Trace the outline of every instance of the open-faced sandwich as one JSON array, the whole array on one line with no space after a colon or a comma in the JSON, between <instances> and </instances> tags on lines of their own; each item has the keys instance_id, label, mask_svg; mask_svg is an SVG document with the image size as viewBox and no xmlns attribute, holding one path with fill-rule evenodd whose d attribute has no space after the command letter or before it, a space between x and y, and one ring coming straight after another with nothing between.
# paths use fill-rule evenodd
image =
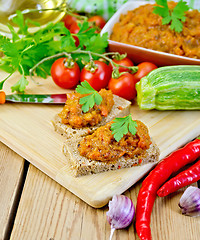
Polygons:
<instances>
[{"instance_id":1,"label":"open-faced sandwich","mask_svg":"<svg viewBox=\"0 0 200 240\"><path fill-rule=\"evenodd\" d=\"M93 89L85 80L82 84L77 86L76 92L71 93L67 94L67 100L65 105L63 109L60 113L56 115L52 122L56 131L67 138L67 139L76 137L75 138L89 134L99 127L104 125L110 121L117 117L122 117L128 115L130 112L130 108L131 102L112 94L111 90L102 89L98 92Z\"/></svg>"},{"instance_id":2,"label":"open-faced sandwich","mask_svg":"<svg viewBox=\"0 0 200 240\"><path fill-rule=\"evenodd\" d=\"M159 150L158 148L149 135L148 129L145 124L137 120L133 122L131 115L121 118L117 118L103 126L102 126L95 130L92 134L72 140L66 140L63 146L63 151L70 163L75 177L91 174L103 172L111 170L116 170L122 168L127 168L151 162L157 162L159 158Z\"/></svg>"}]
</instances>

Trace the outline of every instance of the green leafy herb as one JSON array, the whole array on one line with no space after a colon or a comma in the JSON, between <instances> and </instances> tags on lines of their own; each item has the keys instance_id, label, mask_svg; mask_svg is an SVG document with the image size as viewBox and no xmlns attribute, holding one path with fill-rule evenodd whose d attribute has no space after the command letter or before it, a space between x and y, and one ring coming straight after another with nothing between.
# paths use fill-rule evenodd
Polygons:
<instances>
[{"instance_id":1,"label":"green leafy herb","mask_svg":"<svg viewBox=\"0 0 200 240\"><path fill-rule=\"evenodd\" d=\"M16 84L14 84L11 88L12 91L23 92L25 88L28 84L29 83L27 79L22 75L23 76L19 79L21 80L18 80Z\"/></svg>"},{"instance_id":2,"label":"green leafy herb","mask_svg":"<svg viewBox=\"0 0 200 240\"><path fill-rule=\"evenodd\" d=\"M80 27L80 31L76 34L71 34L67 28L65 27L63 22L53 23L48 23L44 28L38 28L37 32L31 33L29 31L29 22L33 25L39 26L39 24L28 19L24 19L23 15L20 11L16 11L16 16L12 21L18 26L19 30L17 31L10 25L8 25L11 35L11 39L7 38L0 34L0 52L3 52L4 56L0 60L0 69L12 74L16 71L19 71L22 76L21 79L12 86L12 91L23 92L28 84L28 80L25 76L29 76L29 70L33 68L36 64L45 58L64 52L70 53L78 49L86 50L92 49L94 52L99 53L105 52L105 50L108 45L108 39L107 34L101 35L98 33L94 33L95 29L90 29L88 23L84 22ZM40 77L45 78L50 74L51 65L56 60L52 58L47 61L43 62L35 68L35 74ZM87 54L79 54L75 53L71 55L78 63L82 61L82 57L88 60ZM74 35L78 36L80 44L77 49L75 45ZM2 89L5 79L1 79L0 82L0 89Z\"/></svg>"},{"instance_id":3,"label":"green leafy herb","mask_svg":"<svg viewBox=\"0 0 200 240\"><path fill-rule=\"evenodd\" d=\"M187 4L188 3L181 0L179 1L173 10L169 9L167 2L167 0L156 0L156 3L160 6L155 6L153 12L156 14L160 15L162 18L162 23L163 25L167 24L171 24L170 27L173 30L177 32L181 32L183 28L183 23L181 22L185 22L186 18L185 17L185 12L190 9L189 8Z\"/></svg>"},{"instance_id":4,"label":"green leafy herb","mask_svg":"<svg viewBox=\"0 0 200 240\"><path fill-rule=\"evenodd\" d=\"M89 94L89 95L82 97L79 101L79 102L82 106L82 109L84 113L89 111L89 109L93 107L95 104L100 105L102 101L102 97L101 96L97 91L93 89L87 81L85 81L80 84L82 85L78 85L76 89L77 92L81 94Z\"/></svg>"},{"instance_id":5,"label":"green leafy herb","mask_svg":"<svg viewBox=\"0 0 200 240\"><path fill-rule=\"evenodd\" d=\"M116 141L119 142L121 138L129 132L135 135L137 131L136 129L137 125L136 121L132 120L131 114L127 116L122 118L116 118L112 121L114 121L111 126L111 130L113 134Z\"/></svg>"}]
</instances>

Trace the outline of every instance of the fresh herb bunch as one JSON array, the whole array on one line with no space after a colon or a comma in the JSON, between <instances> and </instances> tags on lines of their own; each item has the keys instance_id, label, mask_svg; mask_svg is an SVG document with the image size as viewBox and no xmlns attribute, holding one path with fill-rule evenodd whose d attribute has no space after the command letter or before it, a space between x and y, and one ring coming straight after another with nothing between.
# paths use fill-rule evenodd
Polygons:
<instances>
[{"instance_id":1,"label":"fresh herb bunch","mask_svg":"<svg viewBox=\"0 0 200 240\"><path fill-rule=\"evenodd\" d=\"M29 83L26 77L29 75L29 70L31 69L39 62L43 59L57 54L61 52L71 52L77 50L73 36L76 35L79 40L79 44L78 48L88 51L94 51L97 53L103 53L108 45L108 38L107 34L100 35L99 33L95 33L95 28L89 28L89 23L85 21L81 24L79 24L80 30L77 34L71 34L69 30L65 27L63 22L53 23L48 23L46 27L40 29L34 33L30 33L28 25L30 23L39 26L39 24L28 19L25 20L21 11L17 11L13 21L19 28L17 33L12 26L8 25L12 37L10 38L0 35L0 52L3 52L4 56L0 60L0 69L1 69L9 73L8 77L0 82L0 89L2 89L4 83L15 71L19 71L22 77L11 87L12 91L23 92ZM36 75L45 78L50 74L51 65L55 59L50 59L41 63L35 70ZM72 57L80 63L83 59L85 62L89 61L89 56L85 54L74 54Z\"/></svg>"},{"instance_id":2,"label":"fresh herb bunch","mask_svg":"<svg viewBox=\"0 0 200 240\"><path fill-rule=\"evenodd\" d=\"M137 131L137 128L136 130L137 125L136 121L132 120L131 114L128 115L128 116L121 118L115 118L111 126L111 130L113 134L116 141L119 142L123 136L127 134L129 132L135 135Z\"/></svg>"},{"instance_id":3,"label":"fresh herb bunch","mask_svg":"<svg viewBox=\"0 0 200 240\"><path fill-rule=\"evenodd\" d=\"M187 3L182 0L180 0L174 8L173 10L171 9L169 9L168 5L167 0L156 0L156 2L158 5L159 6L155 6L153 11L156 15L157 14L162 17L162 23L163 25L168 24L170 24L170 28L176 32L181 32L183 28L183 21L184 23L186 19L185 16L185 12L189 10Z\"/></svg>"},{"instance_id":4,"label":"fresh herb bunch","mask_svg":"<svg viewBox=\"0 0 200 240\"><path fill-rule=\"evenodd\" d=\"M100 105L102 101L102 98L100 94L94 89L93 89L87 81L83 81L85 82L81 82L81 84L77 86L76 91L81 94L88 94L87 96L80 98L79 104L80 103L82 105L82 109L84 113L89 111L89 109L93 107L95 104Z\"/></svg>"}]
</instances>

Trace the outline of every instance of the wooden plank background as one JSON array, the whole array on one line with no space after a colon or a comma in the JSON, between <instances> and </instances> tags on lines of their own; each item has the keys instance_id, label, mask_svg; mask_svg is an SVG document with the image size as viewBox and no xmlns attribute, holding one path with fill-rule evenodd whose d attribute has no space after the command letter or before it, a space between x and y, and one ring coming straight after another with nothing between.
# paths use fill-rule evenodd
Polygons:
<instances>
[{"instance_id":1,"label":"wooden plank background","mask_svg":"<svg viewBox=\"0 0 200 240\"><path fill-rule=\"evenodd\" d=\"M14 216L17 208L21 190L23 182L24 166L24 159L15 153L10 149L2 143L0 141L0 213L0 239L8 239L8 236L11 230L14 219Z\"/></svg>"},{"instance_id":2,"label":"wooden plank background","mask_svg":"<svg viewBox=\"0 0 200 240\"><path fill-rule=\"evenodd\" d=\"M106 212L109 210L107 205L99 210L91 207L64 188L51 179L33 166L31 164L27 174L27 177L15 221L10 240L22 239L24 240L29 239L36 240L40 239L55 240L105 240L109 240L110 226L106 219ZM179 200L184 190L182 189L168 197L156 199L152 214L151 223L152 235L152 239L159 240L199 240L199 236L200 222L199 218L193 218L181 215L178 205ZM128 228L120 230L116 230L112 240L139 240L135 230L135 221ZM141 180L124 194L133 200L134 205L136 205L137 197L141 184Z\"/></svg>"}]
</instances>

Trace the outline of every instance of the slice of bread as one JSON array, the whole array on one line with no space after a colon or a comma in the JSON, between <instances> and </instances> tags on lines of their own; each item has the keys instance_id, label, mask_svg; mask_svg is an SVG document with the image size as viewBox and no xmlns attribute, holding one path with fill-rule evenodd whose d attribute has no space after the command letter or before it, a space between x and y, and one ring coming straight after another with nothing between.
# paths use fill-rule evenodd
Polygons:
<instances>
[{"instance_id":1,"label":"slice of bread","mask_svg":"<svg viewBox=\"0 0 200 240\"><path fill-rule=\"evenodd\" d=\"M78 138L80 139L70 140L66 140L63 146L63 152L69 161L71 165L72 171L75 177L77 177L85 175L94 174L111 170L115 170L125 168L129 168L134 166L141 165L151 162L156 162L159 160L159 156L160 152L159 149L156 144L152 141L150 148L146 151L145 155L140 156L136 156L132 159L128 159L124 157L120 157L120 158L114 161L107 161L105 162L92 160L82 156L79 154L78 145L80 142L82 138Z\"/></svg>"},{"instance_id":2,"label":"slice of bread","mask_svg":"<svg viewBox=\"0 0 200 240\"><path fill-rule=\"evenodd\" d=\"M129 115L130 111L131 102L120 97L115 95L113 95L114 104L111 111L110 112L107 117L103 117L101 122L95 126L89 127L84 127L80 129L77 129L73 128L68 124L63 124L60 117L57 114L52 121L55 131L62 135L67 139L74 138L76 138L90 134L96 129L99 127L104 125L112 120L117 117L123 117L127 115Z\"/></svg>"}]
</instances>

